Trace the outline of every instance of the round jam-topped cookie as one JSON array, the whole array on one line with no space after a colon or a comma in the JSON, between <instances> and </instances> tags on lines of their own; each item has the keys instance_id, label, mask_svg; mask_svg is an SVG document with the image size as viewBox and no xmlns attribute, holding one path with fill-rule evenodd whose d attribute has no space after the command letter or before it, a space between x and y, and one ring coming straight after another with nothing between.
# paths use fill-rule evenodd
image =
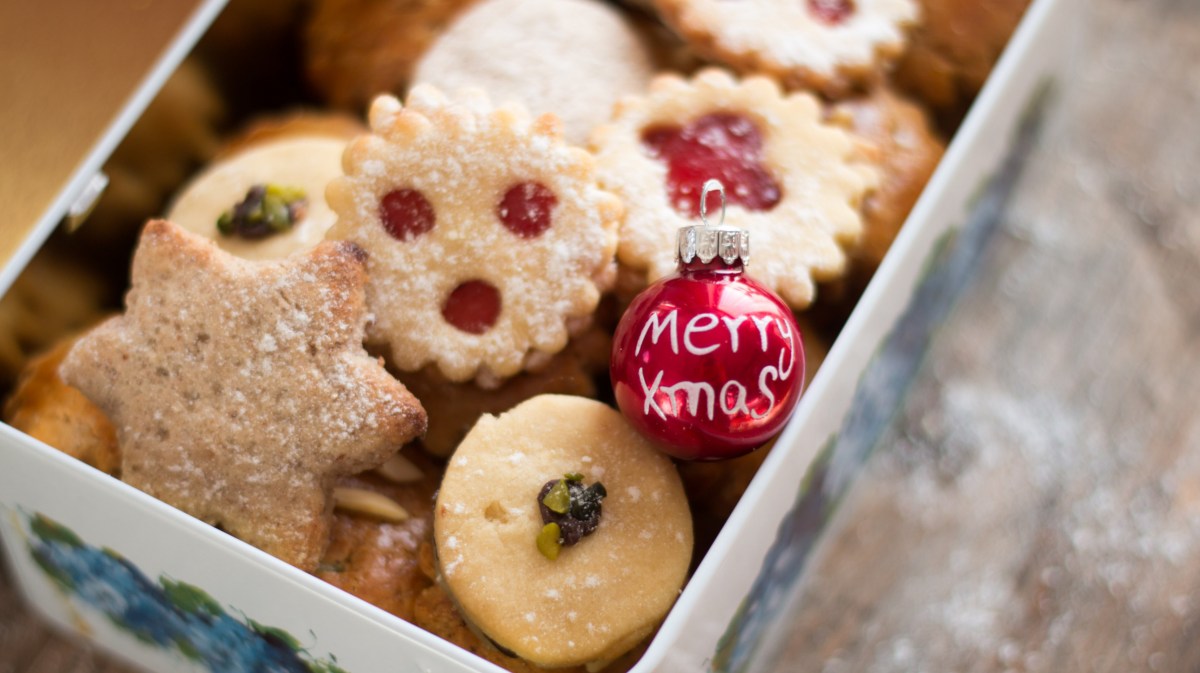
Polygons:
<instances>
[{"instance_id":1,"label":"round jam-topped cookie","mask_svg":"<svg viewBox=\"0 0 1200 673\"><path fill-rule=\"evenodd\" d=\"M761 0L754 2L730 2L726 0L654 0L664 20L701 53L726 63L743 72L766 72L779 78L790 87L816 90L837 97L874 78L903 52L906 28L917 20L918 10L916 0Z\"/></svg>"},{"instance_id":2,"label":"round jam-topped cookie","mask_svg":"<svg viewBox=\"0 0 1200 673\"><path fill-rule=\"evenodd\" d=\"M338 218L328 238L352 240L368 251L368 300L376 317L367 339L382 348L397 368L413 372L433 362L448 380L495 383L566 347L570 331L584 328L613 277L619 200L596 186L594 160L586 151L565 145L553 114L532 119L517 105L494 108L480 91L468 91L452 102L432 87L421 85L413 88L406 105L387 95L376 100L370 114L372 133L350 144L344 158L345 175L331 183L326 195Z\"/></svg>"},{"instance_id":3,"label":"round jam-topped cookie","mask_svg":"<svg viewBox=\"0 0 1200 673\"><path fill-rule=\"evenodd\" d=\"M601 184L624 199L628 213L622 225L618 255L629 289L631 276L644 276L643 284L674 272L676 232L680 227L699 223L699 201L703 183L712 177L721 181L727 193L726 224L751 231L755 244L748 274L782 296L792 309L804 309L814 298L814 280L831 280L845 271L847 247L856 241L862 229L860 203L877 178L874 169L858 160L860 153L848 133L821 120L820 104L809 94L783 95L776 84L763 76L738 81L720 70L705 70L689 81L668 74L655 79L646 97L625 99L618 105L613 123L598 128L591 141L600 167ZM709 194L708 210L715 213L721 205L716 192Z\"/></svg>"},{"instance_id":4,"label":"round jam-topped cookie","mask_svg":"<svg viewBox=\"0 0 1200 673\"><path fill-rule=\"evenodd\" d=\"M620 413L595 399L545 394L534 398L497 417L482 416L448 463L434 510L434 538L443 583L467 619L497 644L529 662L546 668L602 663L620 656L650 634L672 605L686 577L692 553L693 527L688 503L676 467L627 423Z\"/></svg>"},{"instance_id":5,"label":"round jam-topped cookie","mask_svg":"<svg viewBox=\"0 0 1200 673\"><path fill-rule=\"evenodd\" d=\"M310 250L323 240L335 217L324 200L324 191L330 181L341 175L341 160L348 138L327 135L288 135L257 141L212 164L192 180L175 199L166 217L190 232L213 241L225 251L245 259L278 259Z\"/></svg>"}]
</instances>

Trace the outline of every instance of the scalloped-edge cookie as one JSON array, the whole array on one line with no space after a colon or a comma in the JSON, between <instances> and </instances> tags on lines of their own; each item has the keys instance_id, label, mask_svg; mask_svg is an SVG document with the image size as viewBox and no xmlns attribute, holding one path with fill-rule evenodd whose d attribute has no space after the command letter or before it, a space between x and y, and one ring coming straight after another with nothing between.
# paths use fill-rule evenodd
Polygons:
<instances>
[{"instance_id":1,"label":"scalloped-edge cookie","mask_svg":"<svg viewBox=\"0 0 1200 673\"><path fill-rule=\"evenodd\" d=\"M669 74L656 78L646 96L625 99L618 105L613 123L598 128L591 142L598 161L601 185L624 199L628 211L621 228L618 261L629 274L652 281L675 271L674 243L678 227L697 223L701 184L710 177L722 180L728 199L725 224L750 230L753 242L747 272L779 294L794 310L808 307L815 295L815 281L833 280L846 270L847 252L862 232L861 201L879 178L874 168L861 160L861 150L846 131L822 121L821 106L813 96L803 93L784 95L775 82L763 76L737 80L724 71L709 68L688 81ZM716 212L717 194L710 194L710 212Z\"/></svg>"},{"instance_id":2,"label":"scalloped-edge cookie","mask_svg":"<svg viewBox=\"0 0 1200 673\"><path fill-rule=\"evenodd\" d=\"M699 52L727 64L744 73L763 72L777 77L791 88L814 90L833 97L839 97L874 79L904 51L906 30L918 19L919 9L915 0L758 0L754 2L731 2L727 0L654 0L663 19L678 32Z\"/></svg>"},{"instance_id":3,"label":"scalloped-edge cookie","mask_svg":"<svg viewBox=\"0 0 1200 673\"><path fill-rule=\"evenodd\" d=\"M375 316L367 336L399 370L415 371L432 362L448 380L496 383L565 348L571 333L584 329L615 274L616 229L622 210L619 199L597 187L593 158L586 151L564 144L556 116L548 114L533 120L518 104L494 107L482 92L467 89L453 101L428 85L413 88L405 106L389 95L378 98L370 110L371 133L350 144L343 159L345 175L329 185L326 198L338 217L327 238L351 240L368 251L368 303Z\"/></svg>"}]
</instances>

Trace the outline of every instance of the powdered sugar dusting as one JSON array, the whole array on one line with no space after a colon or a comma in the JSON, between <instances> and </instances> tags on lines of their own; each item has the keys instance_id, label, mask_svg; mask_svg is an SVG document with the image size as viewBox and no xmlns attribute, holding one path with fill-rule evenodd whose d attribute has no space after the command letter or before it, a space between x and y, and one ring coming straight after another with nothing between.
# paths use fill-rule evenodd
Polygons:
<instances>
[{"instance_id":1,"label":"powdered sugar dusting","mask_svg":"<svg viewBox=\"0 0 1200 673\"><path fill-rule=\"evenodd\" d=\"M781 295L795 309L807 307L815 294L814 278L834 278L845 270L845 254L842 247L857 238L863 226L858 204L879 179L874 169L860 163L848 134L822 121L818 104L812 96L801 93L784 96L773 82L757 76L738 81L719 70L705 70L687 82L675 76L659 77L647 96L625 100L612 124L599 130L593 140L601 184L626 200L627 214L620 230L620 262L652 281L675 271L674 244L677 229L695 222L680 214L669 201L666 163L651 156L642 145L642 132L658 125L679 126L703 115L717 112L741 115L757 125L763 138L763 162L780 186L782 199L770 210L753 211L731 204L727 210L725 223L752 231L751 261L746 272Z\"/></svg>"},{"instance_id":2,"label":"powdered sugar dusting","mask_svg":"<svg viewBox=\"0 0 1200 673\"><path fill-rule=\"evenodd\" d=\"M800 69L813 72L826 79L834 77L840 65L868 68L874 65L880 51L897 52L901 48L905 27L914 22L918 13L917 3L912 0L856 0L853 11L843 21L832 25L815 18L806 2L782 0L747 3L732 3L719 0L690 0L685 14L697 25L708 32L722 50L772 64L775 69Z\"/></svg>"},{"instance_id":3,"label":"powdered sugar dusting","mask_svg":"<svg viewBox=\"0 0 1200 673\"><path fill-rule=\"evenodd\" d=\"M326 514L324 475L343 474L377 465L404 439L418 430L420 411L402 386L383 375L380 366L361 348L363 303L357 255L342 246L326 245L307 256L279 262L248 263L219 252L211 243L162 222L148 224L135 260L127 313L84 338L63 368L64 375L84 391L104 391L94 398L109 401L104 410L116 421L126 462L124 480L301 567L317 561L303 531ZM114 359L124 362L113 380L107 373ZM372 366L380 375L366 376Z\"/></svg>"},{"instance_id":4,"label":"powdered sugar dusting","mask_svg":"<svg viewBox=\"0 0 1200 673\"><path fill-rule=\"evenodd\" d=\"M340 217L330 236L356 241L370 252L368 302L377 318L368 335L372 341L390 346L391 359L402 369L414 370L434 361L448 378L458 381L480 376L509 376L521 370L530 351L553 353L566 346L568 320L593 312L602 288L596 282L612 264L618 204L593 184L591 158L537 131L527 121L523 127L502 110L481 114L432 94L428 87L417 87L410 96L410 106L393 119L393 126L373 128L376 135L350 147L347 157L367 156L386 165L385 180L350 164L347 175L331 185L331 204ZM557 198L550 228L535 238L521 238L502 226L496 213L500 199L512 185L534 181L548 188ZM442 306L456 286L471 280L482 280L500 290L501 308L496 324L480 335L457 329L441 317ZM379 223L379 204L385 193L401 188L417 190L431 203L437 217L433 230L402 242L390 236ZM421 133L405 131L418 119L424 120Z\"/></svg>"}]
</instances>

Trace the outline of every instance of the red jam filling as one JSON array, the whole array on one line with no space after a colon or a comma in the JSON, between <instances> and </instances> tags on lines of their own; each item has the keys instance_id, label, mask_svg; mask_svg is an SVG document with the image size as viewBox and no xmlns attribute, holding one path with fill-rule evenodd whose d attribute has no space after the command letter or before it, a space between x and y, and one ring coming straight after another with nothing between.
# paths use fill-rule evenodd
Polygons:
<instances>
[{"instance_id":1,"label":"red jam filling","mask_svg":"<svg viewBox=\"0 0 1200 673\"><path fill-rule=\"evenodd\" d=\"M648 128L642 133L642 141L654 157L665 162L668 166L666 183L667 195L676 210L684 215L699 217L699 199L704 181L714 178L720 180L725 188L727 201L753 211L760 211L772 209L781 199L780 187L763 165L762 134L752 121L740 115L725 113L714 113L697 118L683 127L659 126ZM707 213L720 213L720 195L714 191L708 195Z\"/></svg>"},{"instance_id":2,"label":"red jam filling","mask_svg":"<svg viewBox=\"0 0 1200 673\"><path fill-rule=\"evenodd\" d=\"M392 191L384 196L380 204L380 218L387 232L399 240L406 241L433 230L436 218L432 204L417 190L405 188Z\"/></svg>"},{"instance_id":3,"label":"red jam filling","mask_svg":"<svg viewBox=\"0 0 1200 673\"><path fill-rule=\"evenodd\" d=\"M485 333L495 324L500 314L501 298L498 289L490 283L480 280L472 280L463 283L456 287L446 300L442 308L442 316L449 323L461 331L476 335Z\"/></svg>"},{"instance_id":4,"label":"red jam filling","mask_svg":"<svg viewBox=\"0 0 1200 673\"><path fill-rule=\"evenodd\" d=\"M522 238L535 238L545 232L551 225L551 211L557 204L557 198L550 189L537 182L524 182L511 187L504 195L497 209L497 215L506 228Z\"/></svg>"},{"instance_id":5,"label":"red jam filling","mask_svg":"<svg viewBox=\"0 0 1200 673\"><path fill-rule=\"evenodd\" d=\"M809 11L815 18L829 25L836 25L845 21L855 10L854 0L807 0Z\"/></svg>"}]
</instances>

